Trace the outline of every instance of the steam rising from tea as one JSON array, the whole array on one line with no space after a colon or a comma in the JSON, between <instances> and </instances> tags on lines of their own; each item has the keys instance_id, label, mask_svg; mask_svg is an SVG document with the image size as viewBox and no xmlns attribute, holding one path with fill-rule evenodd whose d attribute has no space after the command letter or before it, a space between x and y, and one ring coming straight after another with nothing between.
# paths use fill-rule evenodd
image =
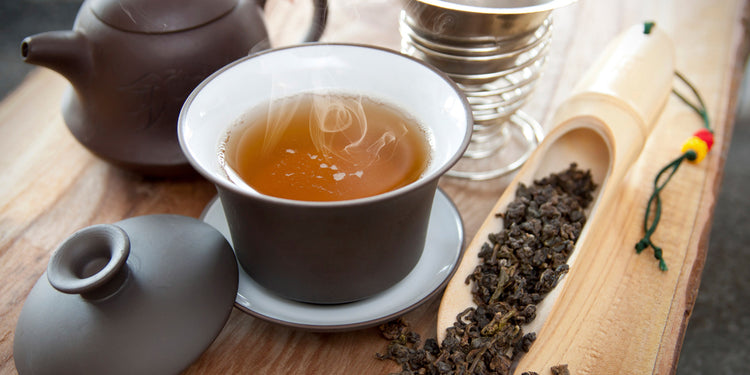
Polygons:
<instances>
[{"instance_id":1,"label":"steam rising from tea","mask_svg":"<svg viewBox=\"0 0 750 375\"><path fill-rule=\"evenodd\" d=\"M407 185L420 177L429 163L430 147L424 130L412 119L397 109L369 98L329 94L304 94L275 100L266 106L248 113L228 136L224 150L225 167L231 168L245 183L262 194L303 201L330 201L356 199L379 194Z\"/></svg>"}]
</instances>

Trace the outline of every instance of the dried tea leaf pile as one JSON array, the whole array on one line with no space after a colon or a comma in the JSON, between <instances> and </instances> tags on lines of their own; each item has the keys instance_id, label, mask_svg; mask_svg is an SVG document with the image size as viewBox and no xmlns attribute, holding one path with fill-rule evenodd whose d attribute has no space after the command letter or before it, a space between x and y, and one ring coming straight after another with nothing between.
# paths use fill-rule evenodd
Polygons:
<instances>
[{"instance_id":1,"label":"dried tea leaf pile","mask_svg":"<svg viewBox=\"0 0 750 375\"><path fill-rule=\"evenodd\" d=\"M592 194L596 187L589 172L578 169L576 164L571 164L568 169L536 181L531 186L519 185L516 195L503 214L503 227L499 232L490 234L479 252L480 264L465 282L472 284L473 299L477 306L468 308L458 315L453 326L447 329L446 337L440 346L435 339L427 339L420 349L420 335L409 329L408 324L401 319L380 326L381 334L391 342L385 354L378 354L378 358L393 360L402 366L402 374L510 374L513 365L530 347L536 337L535 333L524 333L521 327L536 317L536 305L553 289L568 270L567 261L583 228L586 218L584 211L592 201Z\"/></svg>"}]
</instances>

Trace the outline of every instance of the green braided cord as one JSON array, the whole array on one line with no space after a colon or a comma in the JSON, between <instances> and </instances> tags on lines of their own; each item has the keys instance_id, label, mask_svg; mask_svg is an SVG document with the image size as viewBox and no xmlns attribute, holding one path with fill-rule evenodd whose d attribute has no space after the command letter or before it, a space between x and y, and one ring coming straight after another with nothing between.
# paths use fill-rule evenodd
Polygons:
<instances>
[{"instance_id":1,"label":"green braided cord","mask_svg":"<svg viewBox=\"0 0 750 375\"><path fill-rule=\"evenodd\" d=\"M660 194L684 160L694 161L697 157L696 151L688 150L680 156L661 169L654 180L654 189L652 194L649 199L645 213L643 227L645 233L641 240L635 246L636 252L640 254L646 248L651 247L654 251L655 258L659 260L659 268L665 272L668 268L663 258L662 249L652 242L651 237L656 230L661 217L662 209ZM675 72L675 75L691 90L697 101L697 104L690 101L677 91L673 89L672 92L699 115L703 120L703 126L709 131L713 133L705 104L695 87L679 72ZM648 35L654 25L651 21L644 24L644 33ZM661 177L669 171L664 181L660 183ZM649 218L653 215L653 219L649 225Z\"/></svg>"},{"instance_id":2,"label":"green braided cord","mask_svg":"<svg viewBox=\"0 0 750 375\"><path fill-rule=\"evenodd\" d=\"M655 23L651 21L644 23L644 34L650 34L651 32L651 31L655 25Z\"/></svg>"},{"instance_id":3,"label":"green braided cord","mask_svg":"<svg viewBox=\"0 0 750 375\"><path fill-rule=\"evenodd\" d=\"M662 206L659 194L665 187L685 159L694 160L697 156L694 151L689 150L663 168L659 172L654 180L654 190L648 202L644 218L643 228L645 233L643 238L634 246L638 254L648 247L654 248L654 256L659 262L659 266L662 271L666 271L668 268L662 256L662 250L652 242L651 236L655 231L661 218ZM668 171L670 172L661 184L659 182L663 176ZM650 225L648 220L651 215L652 209L654 210L653 215L653 219Z\"/></svg>"},{"instance_id":4,"label":"green braided cord","mask_svg":"<svg viewBox=\"0 0 750 375\"><path fill-rule=\"evenodd\" d=\"M686 104L699 114L703 120L703 126L709 131L713 132L710 125L710 121L708 115L705 104L702 98L698 92L692 84L681 73L676 71L675 74L692 92L699 104L695 104L686 99L684 96L677 91L673 89L672 92Z\"/></svg>"}]
</instances>

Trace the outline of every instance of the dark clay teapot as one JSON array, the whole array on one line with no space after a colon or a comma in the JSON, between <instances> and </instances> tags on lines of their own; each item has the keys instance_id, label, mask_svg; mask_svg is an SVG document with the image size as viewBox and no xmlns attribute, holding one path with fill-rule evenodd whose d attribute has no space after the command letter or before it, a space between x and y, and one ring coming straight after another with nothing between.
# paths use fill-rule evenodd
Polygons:
<instances>
[{"instance_id":1,"label":"dark clay teapot","mask_svg":"<svg viewBox=\"0 0 750 375\"><path fill-rule=\"evenodd\" d=\"M203 79L226 64L255 51L271 48L261 13L266 0L86 0L77 14L73 30L47 32L28 37L21 43L21 52L25 62L50 68L63 75L72 84L63 97L62 109L65 122L78 141L99 157L122 167L148 175L173 176L190 173L191 169L178 144L176 129L178 115L185 98ZM320 37L326 22L326 0L313 0L315 5L313 21L304 41L315 41Z\"/></svg>"}]
</instances>

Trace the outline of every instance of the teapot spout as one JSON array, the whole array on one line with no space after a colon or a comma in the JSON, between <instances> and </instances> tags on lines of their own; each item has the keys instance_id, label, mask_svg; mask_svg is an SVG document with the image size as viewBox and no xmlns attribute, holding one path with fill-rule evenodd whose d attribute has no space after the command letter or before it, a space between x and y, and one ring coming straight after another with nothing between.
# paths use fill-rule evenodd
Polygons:
<instances>
[{"instance_id":1,"label":"teapot spout","mask_svg":"<svg viewBox=\"0 0 750 375\"><path fill-rule=\"evenodd\" d=\"M21 44L21 55L24 62L48 68L60 73L75 87L81 86L85 84L92 69L92 62L90 45L83 34L73 31L50 31L26 37Z\"/></svg>"}]
</instances>

